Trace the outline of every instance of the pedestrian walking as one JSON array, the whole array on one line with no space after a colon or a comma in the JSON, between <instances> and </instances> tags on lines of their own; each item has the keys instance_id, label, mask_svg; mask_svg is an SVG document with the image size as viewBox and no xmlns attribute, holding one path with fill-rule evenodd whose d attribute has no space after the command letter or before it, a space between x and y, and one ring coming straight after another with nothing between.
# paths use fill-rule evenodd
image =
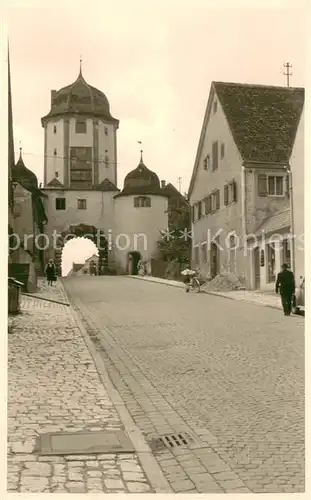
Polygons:
<instances>
[{"instance_id":1,"label":"pedestrian walking","mask_svg":"<svg viewBox=\"0 0 311 500\"><path fill-rule=\"evenodd\" d=\"M282 308L283 306L284 315L288 316L291 314L293 297L295 293L295 278L293 272L288 269L288 266L285 262L282 266L282 272L278 273L276 283L275 290L278 295L279 292L281 296Z\"/></svg>"},{"instance_id":2,"label":"pedestrian walking","mask_svg":"<svg viewBox=\"0 0 311 500\"><path fill-rule=\"evenodd\" d=\"M45 272L48 284L48 285L52 286L54 281L56 281L56 267L54 263L53 259L50 259L46 267Z\"/></svg>"}]
</instances>

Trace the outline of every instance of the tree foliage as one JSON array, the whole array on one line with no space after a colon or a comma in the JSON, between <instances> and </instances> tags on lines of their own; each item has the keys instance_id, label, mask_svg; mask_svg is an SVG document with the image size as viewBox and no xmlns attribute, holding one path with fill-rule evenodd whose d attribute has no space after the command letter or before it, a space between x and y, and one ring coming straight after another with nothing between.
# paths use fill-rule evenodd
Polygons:
<instances>
[{"instance_id":1,"label":"tree foliage","mask_svg":"<svg viewBox=\"0 0 311 500\"><path fill-rule=\"evenodd\" d=\"M168 262L173 261L184 263L190 261L191 249L191 234L190 236L191 227L189 209L186 203L184 206L171 206L169 209L169 226L167 232L162 234L162 236L158 241L157 245L159 256L163 260Z\"/></svg>"}]
</instances>

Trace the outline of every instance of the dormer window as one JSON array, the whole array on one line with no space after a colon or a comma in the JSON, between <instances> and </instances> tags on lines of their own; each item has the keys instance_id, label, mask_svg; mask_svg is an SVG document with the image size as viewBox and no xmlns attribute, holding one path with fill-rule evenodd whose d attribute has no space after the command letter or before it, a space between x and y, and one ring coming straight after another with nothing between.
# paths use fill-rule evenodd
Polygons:
<instances>
[{"instance_id":1,"label":"dormer window","mask_svg":"<svg viewBox=\"0 0 311 500\"><path fill-rule=\"evenodd\" d=\"M85 134L87 130L86 129L86 120L84 120L78 119L80 120L76 120L75 130L77 134Z\"/></svg>"}]
</instances>

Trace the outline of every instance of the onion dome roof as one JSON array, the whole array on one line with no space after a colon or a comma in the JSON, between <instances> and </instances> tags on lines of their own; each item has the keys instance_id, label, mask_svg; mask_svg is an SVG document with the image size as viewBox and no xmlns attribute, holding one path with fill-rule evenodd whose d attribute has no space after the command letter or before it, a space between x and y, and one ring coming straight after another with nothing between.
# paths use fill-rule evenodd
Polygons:
<instances>
[{"instance_id":1,"label":"onion dome roof","mask_svg":"<svg viewBox=\"0 0 311 500\"><path fill-rule=\"evenodd\" d=\"M111 116L109 102L105 94L96 88L88 84L83 77L81 66L78 77L75 82L70 85L64 87L57 91L52 91L51 108L50 112L44 117L42 119L42 126L46 120L53 117L69 114L91 115L95 117L103 118L107 122L115 123L118 126L119 121Z\"/></svg>"},{"instance_id":2,"label":"onion dome roof","mask_svg":"<svg viewBox=\"0 0 311 500\"><path fill-rule=\"evenodd\" d=\"M123 190L116 197L122 196L133 195L159 195L163 196L160 185L160 180L156 173L147 168L143 161L142 152L140 162L136 168L128 173L125 178Z\"/></svg>"},{"instance_id":3,"label":"onion dome roof","mask_svg":"<svg viewBox=\"0 0 311 500\"><path fill-rule=\"evenodd\" d=\"M33 191L38 189L38 180L36 175L30 170L26 167L22 158L22 150L20 147L20 156L18 162L12 168L12 182L16 181L18 182L29 191Z\"/></svg>"}]
</instances>

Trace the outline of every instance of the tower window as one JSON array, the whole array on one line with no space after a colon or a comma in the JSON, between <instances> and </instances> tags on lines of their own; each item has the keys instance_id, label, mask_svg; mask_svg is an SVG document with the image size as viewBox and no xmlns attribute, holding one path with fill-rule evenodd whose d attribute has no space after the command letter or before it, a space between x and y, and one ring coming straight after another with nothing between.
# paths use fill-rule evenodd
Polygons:
<instances>
[{"instance_id":1,"label":"tower window","mask_svg":"<svg viewBox=\"0 0 311 500\"><path fill-rule=\"evenodd\" d=\"M78 199L77 202L77 208L81 210L86 210L87 208L87 200L85 199Z\"/></svg>"},{"instance_id":2,"label":"tower window","mask_svg":"<svg viewBox=\"0 0 311 500\"><path fill-rule=\"evenodd\" d=\"M56 171L55 174L55 178L58 178L59 176L59 172Z\"/></svg>"},{"instance_id":3,"label":"tower window","mask_svg":"<svg viewBox=\"0 0 311 500\"><path fill-rule=\"evenodd\" d=\"M75 130L77 134L80 133L86 133L86 121L84 120L78 119L80 120L76 120Z\"/></svg>"},{"instance_id":4,"label":"tower window","mask_svg":"<svg viewBox=\"0 0 311 500\"><path fill-rule=\"evenodd\" d=\"M55 126L54 124L53 131L55 135L57 131L57 129L56 124Z\"/></svg>"},{"instance_id":5,"label":"tower window","mask_svg":"<svg viewBox=\"0 0 311 500\"><path fill-rule=\"evenodd\" d=\"M221 145L221 159L223 159L225 155L225 145L223 142Z\"/></svg>"},{"instance_id":6,"label":"tower window","mask_svg":"<svg viewBox=\"0 0 311 500\"><path fill-rule=\"evenodd\" d=\"M109 158L106 154L104 161L106 167L109 167Z\"/></svg>"},{"instance_id":7,"label":"tower window","mask_svg":"<svg viewBox=\"0 0 311 500\"><path fill-rule=\"evenodd\" d=\"M134 200L134 206L135 208L142 207L151 207L151 198L149 197L141 196L139 197L135 197Z\"/></svg>"},{"instance_id":8,"label":"tower window","mask_svg":"<svg viewBox=\"0 0 311 500\"><path fill-rule=\"evenodd\" d=\"M58 155L57 154L57 149L55 147L54 152L54 156Z\"/></svg>"},{"instance_id":9,"label":"tower window","mask_svg":"<svg viewBox=\"0 0 311 500\"><path fill-rule=\"evenodd\" d=\"M216 113L217 111L217 101L215 101L213 107L213 112Z\"/></svg>"},{"instance_id":10,"label":"tower window","mask_svg":"<svg viewBox=\"0 0 311 500\"><path fill-rule=\"evenodd\" d=\"M64 198L56 198L55 201L55 206L56 210L66 210L66 199Z\"/></svg>"},{"instance_id":11,"label":"tower window","mask_svg":"<svg viewBox=\"0 0 311 500\"><path fill-rule=\"evenodd\" d=\"M105 127L104 130L106 136L108 136L108 127Z\"/></svg>"}]
</instances>

